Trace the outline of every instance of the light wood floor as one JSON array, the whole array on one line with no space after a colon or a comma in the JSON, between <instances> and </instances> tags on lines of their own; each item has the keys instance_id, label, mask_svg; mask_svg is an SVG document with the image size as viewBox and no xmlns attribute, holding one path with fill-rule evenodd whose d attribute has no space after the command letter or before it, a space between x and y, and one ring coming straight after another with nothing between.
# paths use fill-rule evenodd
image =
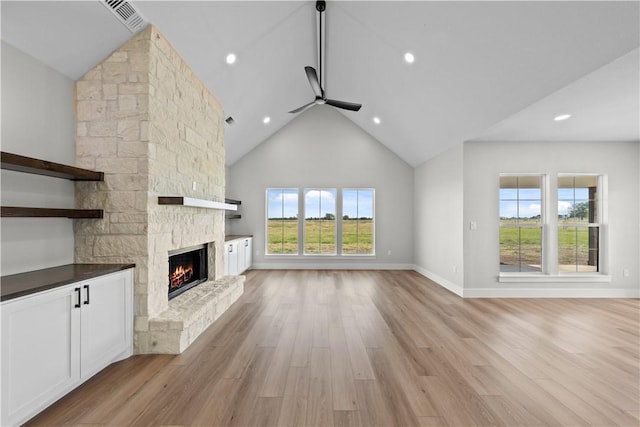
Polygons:
<instances>
[{"instance_id":1,"label":"light wood floor","mask_svg":"<svg viewBox=\"0 0 640 427\"><path fill-rule=\"evenodd\" d=\"M251 271L242 298L180 356L137 356L113 365L32 420L31 425L65 425L340 426L639 426L639 300L565 299L461 299L413 272L385 271Z\"/></svg>"}]
</instances>

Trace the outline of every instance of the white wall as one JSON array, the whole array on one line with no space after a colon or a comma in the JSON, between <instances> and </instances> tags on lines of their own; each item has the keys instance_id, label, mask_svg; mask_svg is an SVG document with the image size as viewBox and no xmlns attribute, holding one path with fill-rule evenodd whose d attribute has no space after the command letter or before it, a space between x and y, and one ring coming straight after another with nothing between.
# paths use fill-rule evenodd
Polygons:
<instances>
[{"instance_id":1,"label":"white wall","mask_svg":"<svg viewBox=\"0 0 640 427\"><path fill-rule=\"evenodd\" d=\"M638 296L640 249L636 229L639 218L639 144L635 142L624 143L616 142L465 142L464 150L464 296ZM499 261L498 192L500 173L545 173L552 179L559 173L598 173L608 175L608 211L609 215L608 238L608 252L602 255L608 258L608 273L611 277L611 283L564 282L546 283L498 283ZM469 230L470 221L477 222L477 230ZM630 277L623 277L622 269L629 269Z\"/></svg>"},{"instance_id":2,"label":"white wall","mask_svg":"<svg viewBox=\"0 0 640 427\"><path fill-rule=\"evenodd\" d=\"M463 251L463 147L461 144L429 160L416 168L414 172L414 261L416 270L457 294L462 295L464 275Z\"/></svg>"},{"instance_id":3,"label":"white wall","mask_svg":"<svg viewBox=\"0 0 640 427\"><path fill-rule=\"evenodd\" d=\"M1 129L2 151L73 165L75 146L75 121L73 113L73 81L3 41L1 47L1 90L2 96ZM64 264L72 263L74 247L73 223L70 219L28 218L1 218L1 255L0 274L6 275ZM1 170L1 203L6 206L24 206L74 208L74 185L70 181Z\"/></svg>"},{"instance_id":4,"label":"white wall","mask_svg":"<svg viewBox=\"0 0 640 427\"><path fill-rule=\"evenodd\" d=\"M227 234L241 234L246 233L254 235L254 268L410 268L412 264L413 240L413 168L330 106L315 106L304 113L228 168L226 197L242 201L241 210L242 220L227 220ZM376 258L367 257L307 256L264 256L265 242L265 189L270 188L375 188L375 200Z\"/></svg>"}]
</instances>

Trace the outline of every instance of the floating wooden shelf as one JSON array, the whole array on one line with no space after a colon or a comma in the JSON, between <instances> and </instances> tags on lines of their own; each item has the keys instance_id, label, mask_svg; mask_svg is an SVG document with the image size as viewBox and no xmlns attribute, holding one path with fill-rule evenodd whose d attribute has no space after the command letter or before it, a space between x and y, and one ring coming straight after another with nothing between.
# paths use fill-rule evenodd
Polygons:
<instances>
[{"instance_id":1,"label":"floating wooden shelf","mask_svg":"<svg viewBox=\"0 0 640 427\"><path fill-rule=\"evenodd\" d=\"M178 205L185 206L206 208L211 209L220 209L225 210L236 211L238 205L226 203L213 201L202 199L198 199L186 197L174 196L159 196L158 199L158 204L163 205Z\"/></svg>"},{"instance_id":2,"label":"floating wooden shelf","mask_svg":"<svg viewBox=\"0 0 640 427\"><path fill-rule=\"evenodd\" d=\"M2 206L0 209L0 217L47 217L70 218L89 218L98 219L103 218L103 210L97 209L71 209L49 208L21 207L12 207Z\"/></svg>"},{"instance_id":3,"label":"floating wooden shelf","mask_svg":"<svg viewBox=\"0 0 640 427\"><path fill-rule=\"evenodd\" d=\"M231 199L225 198L225 203L230 204L237 205L241 205L242 202L238 200Z\"/></svg>"},{"instance_id":4,"label":"floating wooden shelf","mask_svg":"<svg viewBox=\"0 0 640 427\"><path fill-rule=\"evenodd\" d=\"M5 152L0 152L0 165L2 169L26 173L66 179L76 181L104 181L104 173L28 157ZM51 208L21 207L1 206L0 211L0 217L47 217L70 218L103 218L103 210L97 209L69 209Z\"/></svg>"},{"instance_id":5,"label":"floating wooden shelf","mask_svg":"<svg viewBox=\"0 0 640 427\"><path fill-rule=\"evenodd\" d=\"M104 173L47 161L5 152L0 152L1 156L1 168L7 170L60 178L76 181L104 181Z\"/></svg>"},{"instance_id":6,"label":"floating wooden shelf","mask_svg":"<svg viewBox=\"0 0 640 427\"><path fill-rule=\"evenodd\" d=\"M235 214L233 215L229 215L224 218L228 219L241 219L242 216L239 214Z\"/></svg>"}]
</instances>

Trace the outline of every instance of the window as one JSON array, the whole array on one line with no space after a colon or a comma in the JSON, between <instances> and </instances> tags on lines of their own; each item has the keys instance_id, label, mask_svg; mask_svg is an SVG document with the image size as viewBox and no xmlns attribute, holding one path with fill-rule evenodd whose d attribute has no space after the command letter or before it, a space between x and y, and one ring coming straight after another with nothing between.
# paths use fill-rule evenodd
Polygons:
<instances>
[{"instance_id":1,"label":"window","mask_svg":"<svg viewBox=\"0 0 640 427\"><path fill-rule=\"evenodd\" d=\"M305 209L304 232L304 254L336 254L336 189L305 189L304 193Z\"/></svg>"},{"instance_id":2,"label":"window","mask_svg":"<svg viewBox=\"0 0 640 427\"><path fill-rule=\"evenodd\" d=\"M374 255L374 189L343 189L342 194L342 255Z\"/></svg>"},{"instance_id":3,"label":"window","mask_svg":"<svg viewBox=\"0 0 640 427\"><path fill-rule=\"evenodd\" d=\"M543 221L542 212L542 175L501 175L500 179L499 202L500 228L500 272L542 272L542 264Z\"/></svg>"},{"instance_id":4,"label":"window","mask_svg":"<svg viewBox=\"0 0 640 427\"><path fill-rule=\"evenodd\" d=\"M600 211L599 206L600 193L599 188L599 177L590 175L559 175L557 189L558 205L558 268L560 272L599 272Z\"/></svg>"},{"instance_id":5,"label":"window","mask_svg":"<svg viewBox=\"0 0 640 427\"><path fill-rule=\"evenodd\" d=\"M265 254L298 254L298 189L267 189L267 240Z\"/></svg>"}]
</instances>

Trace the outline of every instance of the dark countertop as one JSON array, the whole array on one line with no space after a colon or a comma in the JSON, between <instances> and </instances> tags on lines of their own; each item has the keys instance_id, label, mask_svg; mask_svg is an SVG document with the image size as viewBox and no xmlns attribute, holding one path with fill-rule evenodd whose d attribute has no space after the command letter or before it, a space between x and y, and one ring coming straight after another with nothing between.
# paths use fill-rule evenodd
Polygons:
<instances>
[{"instance_id":1,"label":"dark countertop","mask_svg":"<svg viewBox=\"0 0 640 427\"><path fill-rule=\"evenodd\" d=\"M120 271L135 267L135 264L71 264L61 266L0 277L0 301L5 301L50 289Z\"/></svg>"},{"instance_id":2,"label":"dark countertop","mask_svg":"<svg viewBox=\"0 0 640 427\"><path fill-rule=\"evenodd\" d=\"M225 238L225 242L234 240L253 237L253 236L248 234L246 235L226 235Z\"/></svg>"}]
</instances>

